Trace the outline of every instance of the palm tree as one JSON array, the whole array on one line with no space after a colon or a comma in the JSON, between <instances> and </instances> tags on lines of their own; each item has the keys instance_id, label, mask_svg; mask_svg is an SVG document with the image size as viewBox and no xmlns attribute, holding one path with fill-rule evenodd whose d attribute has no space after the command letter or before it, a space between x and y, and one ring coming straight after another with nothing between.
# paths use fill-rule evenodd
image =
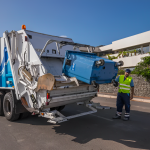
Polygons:
<instances>
[{"instance_id":1,"label":"palm tree","mask_svg":"<svg viewBox=\"0 0 150 150\"><path fill-rule=\"evenodd\" d=\"M132 51L130 51L132 57L132 53L134 53L133 49Z\"/></svg>"},{"instance_id":2,"label":"palm tree","mask_svg":"<svg viewBox=\"0 0 150 150\"><path fill-rule=\"evenodd\" d=\"M123 56L126 56L127 52L125 51L122 52Z\"/></svg>"},{"instance_id":3,"label":"palm tree","mask_svg":"<svg viewBox=\"0 0 150 150\"><path fill-rule=\"evenodd\" d=\"M134 53L136 56L137 51L135 48Z\"/></svg>"}]
</instances>

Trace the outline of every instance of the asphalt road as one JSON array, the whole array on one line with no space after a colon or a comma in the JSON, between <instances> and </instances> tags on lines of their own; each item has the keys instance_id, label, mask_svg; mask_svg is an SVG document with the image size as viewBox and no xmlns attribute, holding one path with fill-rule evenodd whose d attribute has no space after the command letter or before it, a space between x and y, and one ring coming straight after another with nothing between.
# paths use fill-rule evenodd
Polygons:
<instances>
[{"instance_id":1,"label":"asphalt road","mask_svg":"<svg viewBox=\"0 0 150 150\"><path fill-rule=\"evenodd\" d=\"M56 125L48 123L46 118L38 118L38 116L34 116L14 122L10 122L5 119L5 117L0 117L0 150L125 150L136 149L134 150L143 149L150 149L150 103L131 102L131 117L130 121L117 120L113 120L112 117L115 113L115 99L101 98L95 98L93 101L102 103L100 105L110 106L113 108L109 110L98 110L97 113L69 120L69 121ZM79 113L88 110L88 109L82 106L78 106L74 104L70 104L61 112L67 116Z\"/></svg>"}]
</instances>

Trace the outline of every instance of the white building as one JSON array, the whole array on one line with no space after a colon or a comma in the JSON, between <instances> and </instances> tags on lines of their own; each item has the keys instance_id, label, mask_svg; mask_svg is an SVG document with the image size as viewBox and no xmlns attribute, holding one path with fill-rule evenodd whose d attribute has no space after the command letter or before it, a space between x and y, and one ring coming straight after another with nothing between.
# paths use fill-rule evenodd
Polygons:
<instances>
[{"instance_id":1,"label":"white building","mask_svg":"<svg viewBox=\"0 0 150 150\"><path fill-rule=\"evenodd\" d=\"M112 42L112 44L104 46L99 46L95 48L94 52L98 53L98 56L102 56L103 57L107 55L108 54L110 54L110 56L118 56L119 52L126 52L127 54L127 55L123 57L122 55L116 59L113 59L113 61L117 61L117 62L121 60L125 63L124 64L123 68L134 68L137 64L137 63L141 61L141 57L149 56L150 48L150 31L146 31L148 32L145 32L135 35L125 38L115 41ZM86 49L81 49L82 51L86 51ZM136 50L136 53L133 52L133 50ZM132 54L131 52L132 50Z\"/></svg>"}]
</instances>

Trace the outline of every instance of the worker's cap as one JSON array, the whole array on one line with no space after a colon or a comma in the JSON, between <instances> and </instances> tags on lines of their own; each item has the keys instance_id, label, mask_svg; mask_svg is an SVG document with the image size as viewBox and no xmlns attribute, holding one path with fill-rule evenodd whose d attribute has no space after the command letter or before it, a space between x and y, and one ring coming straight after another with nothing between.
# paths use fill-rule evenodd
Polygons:
<instances>
[{"instance_id":1,"label":"worker's cap","mask_svg":"<svg viewBox=\"0 0 150 150\"><path fill-rule=\"evenodd\" d=\"M124 72L131 73L131 70L130 69L126 69L126 71Z\"/></svg>"}]
</instances>

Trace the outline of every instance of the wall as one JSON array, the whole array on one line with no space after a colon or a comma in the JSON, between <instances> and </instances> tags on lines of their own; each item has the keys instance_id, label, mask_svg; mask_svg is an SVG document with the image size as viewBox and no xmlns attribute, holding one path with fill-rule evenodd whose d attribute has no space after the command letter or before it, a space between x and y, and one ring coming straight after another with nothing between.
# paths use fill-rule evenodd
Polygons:
<instances>
[{"instance_id":1,"label":"wall","mask_svg":"<svg viewBox=\"0 0 150 150\"><path fill-rule=\"evenodd\" d=\"M115 59L113 59L113 61L118 62L122 60L124 62L124 66L123 64L122 68L133 67L137 65L141 60L142 57L150 56L149 54L142 54L144 55L140 55L127 57Z\"/></svg>"},{"instance_id":2,"label":"wall","mask_svg":"<svg viewBox=\"0 0 150 150\"><path fill-rule=\"evenodd\" d=\"M135 94L134 94L135 96L150 97L150 82L145 81L145 80L144 78L140 76L141 77L137 77L137 75L131 75L133 79L135 88ZM112 85L114 84L101 84L99 87L99 92L102 93L108 93L117 94L118 92L118 86L117 88Z\"/></svg>"},{"instance_id":3,"label":"wall","mask_svg":"<svg viewBox=\"0 0 150 150\"><path fill-rule=\"evenodd\" d=\"M145 32L135 35L125 38L112 42L112 44L113 50L117 50L130 47L140 45L142 45L146 43L150 43L150 31L146 31L148 32Z\"/></svg>"},{"instance_id":4,"label":"wall","mask_svg":"<svg viewBox=\"0 0 150 150\"><path fill-rule=\"evenodd\" d=\"M150 31L146 31L148 32L145 32L138 34L125 38L115 41L111 42L113 43L105 46L100 47L98 48L102 51L104 51L112 49L114 51L124 49L133 47L147 44L149 45L150 43Z\"/></svg>"},{"instance_id":5,"label":"wall","mask_svg":"<svg viewBox=\"0 0 150 150\"><path fill-rule=\"evenodd\" d=\"M121 55L121 58L115 59L112 60L116 62L123 61L124 63L124 65L120 68L127 68L134 67L140 62L142 57L150 56L149 54L142 54L134 56L122 57ZM118 56L118 54L111 54L113 55L109 55L112 56ZM106 58L108 59L107 55Z\"/></svg>"},{"instance_id":6,"label":"wall","mask_svg":"<svg viewBox=\"0 0 150 150\"><path fill-rule=\"evenodd\" d=\"M113 49L113 45L111 44L108 45L100 47L99 48L100 51L104 51Z\"/></svg>"}]
</instances>

